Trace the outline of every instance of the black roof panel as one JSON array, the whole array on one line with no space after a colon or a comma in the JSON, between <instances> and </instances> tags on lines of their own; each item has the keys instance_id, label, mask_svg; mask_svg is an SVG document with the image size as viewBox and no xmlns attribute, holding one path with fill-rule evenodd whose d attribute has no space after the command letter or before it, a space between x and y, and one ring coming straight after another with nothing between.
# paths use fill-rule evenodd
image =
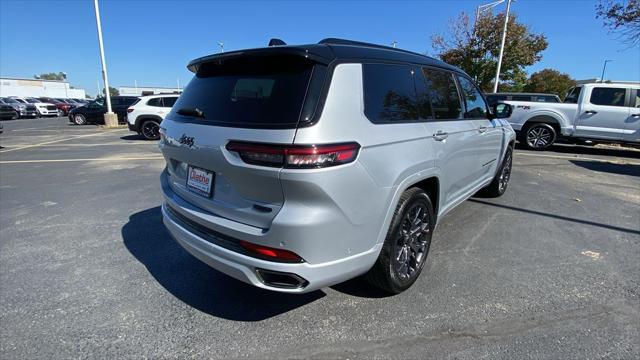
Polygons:
<instances>
[{"instance_id":1,"label":"black roof panel","mask_svg":"<svg viewBox=\"0 0 640 360\"><path fill-rule=\"evenodd\" d=\"M321 41L317 44L299 45L276 46L227 52L202 57L192 60L187 67L191 72L196 72L200 63L222 61L242 56L268 56L278 54L286 54L303 56L317 62L327 64L336 61L350 61L359 62L371 60L376 61L404 62L427 66L436 66L457 72L464 73L461 69L436 59L424 55L409 51L390 47L367 43L341 39L329 38Z\"/></svg>"}]
</instances>

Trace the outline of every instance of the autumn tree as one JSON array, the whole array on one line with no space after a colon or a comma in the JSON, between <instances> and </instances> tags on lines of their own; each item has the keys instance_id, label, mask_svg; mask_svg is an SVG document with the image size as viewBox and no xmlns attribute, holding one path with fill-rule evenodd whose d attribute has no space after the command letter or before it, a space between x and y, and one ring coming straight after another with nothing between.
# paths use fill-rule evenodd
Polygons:
<instances>
[{"instance_id":1,"label":"autumn tree","mask_svg":"<svg viewBox=\"0 0 640 360\"><path fill-rule=\"evenodd\" d=\"M624 40L632 46L640 44L640 0L601 0L596 6L596 18L603 19L604 24L611 32L618 33L624 38Z\"/></svg>"},{"instance_id":2,"label":"autumn tree","mask_svg":"<svg viewBox=\"0 0 640 360\"><path fill-rule=\"evenodd\" d=\"M62 81L66 79L66 74L62 72L57 72L59 73L45 73L38 75L34 75L35 80L36 79L47 80L53 80Z\"/></svg>"},{"instance_id":3,"label":"autumn tree","mask_svg":"<svg viewBox=\"0 0 640 360\"><path fill-rule=\"evenodd\" d=\"M462 13L450 22L450 29L447 35L436 35L431 38L432 46L439 58L448 63L459 67L473 77L481 88L486 91L491 91L495 77L505 15L488 13L482 14L473 25L466 13ZM508 28L501 69L500 79L510 90L524 87L526 77L524 68L533 64L541 59L541 52L547 48L548 44L545 35L532 33L528 26L519 22L515 13L509 16Z\"/></svg>"},{"instance_id":4,"label":"autumn tree","mask_svg":"<svg viewBox=\"0 0 640 360\"><path fill-rule=\"evenodd\" d=\"M117 96L119 96L119 90L113 87L109 86L109 93L110 97ZM105 92L104 87L102 90L102 96L104 96Z\"/></svg>"},{"instance_id":5,"label":"autumn tree","mask_svg":"<svg viewBox=\"0 0 640 360\"><path fill-rule=\"evenodd\" d=\"M559 72L559 71L552 69L543 69L543 70L533 73L528 80L523 90L527 92L556 94L562 99L566 94L567 90L576 84L575 80L571 78L568 74Z\"/></svg>"}]
</instances>

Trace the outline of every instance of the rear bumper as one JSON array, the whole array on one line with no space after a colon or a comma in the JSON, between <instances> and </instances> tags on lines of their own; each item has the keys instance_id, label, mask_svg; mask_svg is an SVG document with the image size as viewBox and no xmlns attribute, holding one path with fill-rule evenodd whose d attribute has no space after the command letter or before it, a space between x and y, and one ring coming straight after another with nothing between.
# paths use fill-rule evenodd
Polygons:
<instances>
[{"instance_id":1,"label":"rear bumper","mask_svg":"<svg viewBox=\"0 0 640 360\"><path fill-rule=\"evenodd\" d=\"M261 244L260 237L272 231L272 228L260 235L261 229L233 222L228 219L220 218L188 203L174 193L168 185L165 170L161 180L165 201L162 207L163 221L172 236L181 246L195 257L212 267L234 278L261 288L282 292L293 293L305 293L348 280L364 273L373 265L379 253L381 245L377 245L364 252L321 263L284 263L265 260L253 257L216 244L178 217L183 217L203 227L212 222L218 223L215 230L224 236ZM261 269L269 271L294 275L304 280L304 285L294 288L286 288L275 286L265 282L258 274ZM304 242L304 239L291 239L281 238L286 243L294 241ZM286 229L279 229L278 234L286 234ZM238 230L243 227L247 229L244 233ZM224 223L229 224L225 232ZM179 216L172 215L176 212Z\"/></svg>"},{"instance_id":2,"label":"rear bumper","mask_svg":"<svg viewBox=\"0 0 640 360\"><path fill-rule=\"evenodd\" d=\"M133 124L132 124L128 121L127 120L127 125L129 130L134 132L139 133L139 129L137 125Z\"/></svg>"}]
</instances>

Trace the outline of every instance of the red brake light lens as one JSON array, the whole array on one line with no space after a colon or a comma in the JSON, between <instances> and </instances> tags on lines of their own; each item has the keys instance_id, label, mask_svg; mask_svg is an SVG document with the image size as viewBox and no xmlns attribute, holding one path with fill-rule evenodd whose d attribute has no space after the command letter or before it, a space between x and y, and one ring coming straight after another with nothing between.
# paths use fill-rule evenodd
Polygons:
<instances>
[{"instance_id":1,"label":"red brake light lens","mask_svg":"<svg viewBox=\"0 0 640 360\"><path fill-rule=\"evenodd\" d=\"M133 108L127 108L127 113L129 113L133 112Z\"/></svg>"},{"instance_id":2,"label":"red brake light lens","mask_svg":"<svg viewBox=\"0 0 640 360\"><path fill-rule=\"evenodd\" d=\"M354 143L333 144L325 145L280 145L249 143L232 141L227 144L226 149L239 154L243 161L250 164L275 167L296 168L319 168L339 165L353 162L356 158L361 145Z\"/></svg>"},{"instance_id":3,"label":"red brake light lens","mask_svg":"<svg viewBox=\"0 0 640 360\"><path fill-rule=\"evenodd\" d=\"M262 256L263 257L268 258L274 260L286 262L303 262L303 259L299 256L291 251L263 246L241 240L240 244L244 249L248 251Z\"/></svg>"}]
</instances>

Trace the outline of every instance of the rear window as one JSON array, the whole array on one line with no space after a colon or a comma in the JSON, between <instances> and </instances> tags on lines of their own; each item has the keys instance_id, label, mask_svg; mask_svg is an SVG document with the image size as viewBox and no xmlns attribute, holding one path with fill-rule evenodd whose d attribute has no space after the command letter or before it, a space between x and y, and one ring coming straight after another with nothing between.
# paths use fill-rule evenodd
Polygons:
<instances>
[{"instance_id":1,"label":"rear window","mask_svg":"<svg viewBox=\"0 0 640 360\"><path fill-rule=\"evenodd\" d=\"M175 103L177 101L178 97L164 97L163 100L163 107L167 107L171 108Z\"/></svg>"},{"instance_id":2,"label":"rear window","mask_svg":"<svg viewBox=\"0 0 640 360\"><path fill-rule=\"evenodd\" d=\"M626 89L622 88L615 88L597 87L592 89L590 100L591 103L596 105L615 106L624 106L625 100L625 95Z\"/></svg>"},{"instance_id":3,"label":"rear window","mask_svg":"<svg viewBox=\"0 0 640 360\"><path fill-rule=\"evenodd\" d=\"M416 98L416 90L411 66L388 64L363 64L363 75L365 110L365 114L369 120L375 123L402 122L410 121L419 119Z\"/></svg>"},{"instance_id":4,"label":"rear window","mask_svg":"<svg viewBox=\"0 0 640 360\"><path fill-rule=\"evenodd\" d=\"M423 71L427 85L435 119L458 119L462 117L462 106L461 102L454 79L454 74L447 72L429 68L425 68Z\"/></svg>"},{"instance_id":5,"label":"rear window","mask_svg":"<svg viewBox=\"0 0 640 360\"><path fill-rule=\"evenodd\" d=\"M300 117L311 76L315 65L304 58L291 56L270 56L268 57L245 57L227 60L221 63L204 63L172 108L173 119L204 123L218 126L275 128L292 128L296 126ZM187 117L175 114L179 109L198 109L204 113L204 119Z\"/></svg>"},{"instance_id":6,"label":"rear window","mask_svg":"<svg viewBox=\"0 0 640 360\"><path fill-rule=\"evenodd\" d=\"M154 107L162 107L162 98L152 98L147 101L146 105Z\"/></svg>"}]
</instances>

